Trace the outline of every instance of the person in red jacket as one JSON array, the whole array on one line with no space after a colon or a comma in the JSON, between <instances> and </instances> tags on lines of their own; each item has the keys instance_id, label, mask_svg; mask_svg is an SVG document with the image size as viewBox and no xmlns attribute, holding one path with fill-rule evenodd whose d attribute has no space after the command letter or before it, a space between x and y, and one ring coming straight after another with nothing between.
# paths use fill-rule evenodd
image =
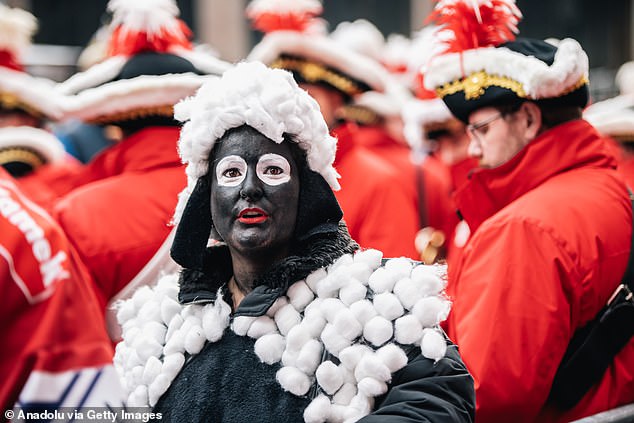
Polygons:
<instances>
[{"instance_id":1,"label":"person in red jacket","mask_svg":"<svg viewBox=\"0 0 634 423\"><path fill-rule=\"evenodd\" d=\"M315 18L322 11L319 2L257 2L253 1L246 12L254 20L254 26L266 33L261 42L255 46L247 57L248 61L260 61L273 68L281 68L292 72L297 82L318 102L323 116L333 135L339 139L335 165L341 177L341 183L344 188L336 193L352 238L363 247L381 249L386 256L420 258L413 241L418 230L418 213L415 200L402 186L400 173L383 159L355 144L352 134L346 126L339 124L335 111L348 102L356 95L368 90L385 91L390 83L388 74L379 64L341 45L327 37Z\"/></svg>"},{"instance_id":2,"label":"person in red jacket","mask_svg":"<svg viewBox=\"0 0 634 423\"><path fill-rule=\"evenodd\" d=\"M179 134L178 124L173 118L173 105L196 91L205 80L214 79L230 65L201 52L194 51L188 38L190 33L184 23L176 18L178 10L174 1L156 1L156 7L150 8L144 3L110 1L109 8L113 13L112 30L109 46L110 58L63 82L59 89L68 96L66 108L67 116L93 123L116 126L121 132L120 140L113 146L103 151L77 173L48 179L56 197L51 205L52 213L68 236L96 281L98 298L104 307L121 293L141 271L164 243L171 230L169 223L177 202L178 193L186 186L186 180L176 147Z\"/></svg>"},{"instance_id":3,"label":"person in red jacket","mask_svg":"<svg viewBox=\"0 0 634 423\"><path fill-rule=\"evenodd\" d=\"M467 124L470 137L469 154L479 159L479 166L455 195L457 207L473 232L458 261L449 269L448 294L455 301L446 326L450 338L456 342L475 381L478 422L566 422L634 401L634 342L631 338L601 369L597 360L578 370L573 379L561 378L570 362L569 345L574 335L583 336L581 329L594 320L615 293L619 306L632 307L618 288L625 273L632 237L632 209L626 185L616 168L616 158L595 129L580 116L588 100L588 58L578 42L567 38L555 44L532 39L515 38L513 32L521 14L512 1L494 1L476 5L472 2L439 2L432 18L443 27L447 51L431 61L425 75L425 86L436 91L455 116ZM587 390L578 382L597 371ZM619 325L602 330L601 337L620 330ZM595 345L601 356L608 342ZM464 28L475 28L466 34Z\"/></svg>"},{"instance_id":4,"label":"person in red jacket","mask_svg":"<svg viewBox=\"0 0 634 423\"><path fill-rule=\"evenodd\" d=\"M123 392L112 364L113 349L104 327L103 317L92 289L90 276L62 231L49 215L25 197L15 185L12 177L0 167L0 280L3 303L0 315L3 346L0 350L0 405L6 419L8 410L23 411L53 411L61 407L122 406Z\"/></svg>"}]
</instances>

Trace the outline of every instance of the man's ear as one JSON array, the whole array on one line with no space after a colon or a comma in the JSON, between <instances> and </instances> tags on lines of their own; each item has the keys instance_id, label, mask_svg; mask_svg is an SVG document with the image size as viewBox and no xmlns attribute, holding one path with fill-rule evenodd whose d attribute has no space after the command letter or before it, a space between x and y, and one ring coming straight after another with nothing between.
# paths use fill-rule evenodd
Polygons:
<instances>
[{"instance_id":1,"label":"man's ear","mask_svg":"<svg viewBox=\"0 0 634 423\"><path fill-rule=\"evenodd\" d=\"M542 125L542 121L541 110L534 102L528 101L522 104L526 114L526 124L525 133L527 140L531 140L535 138L539 133L541 129Z\"/></svg>"}]
</instances>

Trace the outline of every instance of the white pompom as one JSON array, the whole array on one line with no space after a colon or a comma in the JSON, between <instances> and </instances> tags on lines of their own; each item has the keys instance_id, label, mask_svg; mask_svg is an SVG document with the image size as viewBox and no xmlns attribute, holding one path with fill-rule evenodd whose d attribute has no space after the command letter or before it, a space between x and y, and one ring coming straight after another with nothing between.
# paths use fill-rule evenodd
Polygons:
<instances>
[{"instance_id":1,"label":"white pompom","mask_svg":"<svg viewBox=\"0 0 634 423\"><path fill-rule=\"evenodd\" d=\"M364 338L376 346L380 346L391 339L393 335L392 323L383 317L379 316L376 316L369 320L364 326L363 334Z\"/></svg>"},{"instance_id":2,"label":"white pompom","mask_svg":"<svg viewBox=\"0 0 634 423\"><path fill-rule=\"evenodd\" d=\"M351 341L339 334L334 325L329 323L325 327L321 335L321 339L324 344L325 348L333 355L338 356L339 352L350 345Z\"/></svg>"},{"instance_id":3,"label":"white pompom","mask_svg":"<svg viewBox=\"0 0 634 423\"><path fill-rule=\"evenodd\" d=\"M361 393L357 393L353 398L350 403L350 408L349 412L355 413L356 412L359 417L357 419L363 416L367 415L372 411L373 405L373 398L365 396ZM350 418L348 414L345 415L348 420Z\"/></svg>"},{"instance_id":4,"label":"white pompom","mask_svg":"<svg viewBox=\"0 0 634 423\"><path fill-rule=\"evenodd\" d=\"M357 393L356 384L348 383L344 383L337 393L333 397L333 403L343 405L348 405L352 399Z\"/></svg>"},{"instance_id":5,"label":"white pompom","mask_svg":"<svg viewBox=\"0 0 634 423\"><path fill-rule=\"evenodd\" d=\"M369 278L373 273L374 269L369 267L368 264L361 262L356 262L346 267L346 273L352 278L366 285Z\"/></svg>"},{"instance_id":6,"label":"white pompom","mask_svg":"<svg viewBox=\"0 0 634 423\"><path fill-rule=\"evenodd\" d=\"M288 300L286 296L281 296L276 299L272 305L268 309L266 314L270 317L274 317L278 310L283 307L289 304Z\"/></svg>"},{"instance_id":7,"label":"white pompom","mask_svg":"<svg viewBox=\"0 0 634 423\"><path fill-rule=\"evenodd\" d=\"M343 384L343 377L337 365L336 365L331 361L325 361L319 365L315 373L317 381L323 390L329 395L333 395Z\"/></svg>"},{"instance_id":8,"label":"white pompom","mask_svg":"<svg viewBox=\"0 0 634 423\"><path fill-rule=\"evenodd\" d=\"M182 306L178 302L173 299L168 297L164 297L161 302L160 307L160 313L162 322L168 324L174 316L180 313Z\"/></svg>"},{"instance_id":9,"label":"white pompom","mask_svg":"<svg viewBox=\"0 0 634 423\"><path fill-rule=\"evenodd\" d=\"M305 373L294 367L285 366L278 370L276 374L276 378L284 390L288 391L297 396L305 395L311 387L311 380Z\"/></svg>"},{"instance_id":10,"label":"white pompom","mask_svg":"<svg viewBox=\"0 0 634 423\"><path fill-rule=\"evenodd\" d=\"M136 315L136 311L135 304L133 300L127 300L121 302L117 304L117 311L116 313L117 321L122 325Z\"/></svg>"},{"instance_id":11,"label":"white pompom","mask_svg":"<svg viewBox=\"0 0 634 423\"><path fill-rule=\"evenodd\" d=\"M330 412L331 404L329 399L325 395L321 394L311 401L304 411L303 416L305 423L321 423L326 422L329 416Z\"/></svg>"},{"instance_id":12,"label":"white pompom","mask_svg":"<svg viewBox=\"0 0 634 423\"><path fill-rule=\"evenodd\" d=\"M175 332L181 328L183 323L184 323L184 319L178 314L174 316L173 317L168 324L167 333L166 331L165 339L166 343L169 342Z\"/></svg>"},{"instance_id":13,"label":"white pompom","mask_svg":"<svg viewBox=\"0 0 634 423\"><path fill-rule=\"evenodd\" d=\"M162 352L166 355L176 353L181 353L185 351L185 346L184 348L185 340L185 332L178 328L173 334L167 342Z\"/></svg>"},{"instance_id":14,"label":"white pompom","mask_svg":"<svg viewBox=\"0 0 634 423\"><path fill-rule=\"evenodd\" d=\"M321 304L322 313L328 322L332 323L341 310L346 309L346 307L340 299L334 298L324 298Z\"/></svg>"},{"instance_id":15,"label":"white pompom","mask_svg":"<svg viewBox=\"0 0 634 423\"><path fill-rule=\"evenodd\" d=\"M167 331L167 327L161 323L155 321L151 321L144 324L142 328L142 331L145 335L150 337L157 341L158 343L163 344L165 343L165 336Z\"/></svg>"},{"instance_id":16,"label":"white pompom","mask_svg":"<svg viewBox=\"0 0 634 423\"><path fill-rule=\"evenodd\" d=\"M163 349L163 346L155 340L149 336L138 336L138 343L135 342L135 349L138 356L141 361L144 362L146 361L152 356L158 357L161 353Z\"/></svg>"},{"instance_id":17,"label":"white pompom","mask_svg":"<svg viewBox=\"0 0 634 423\"><path fill-rule=\"evenodd\" d=\"M343 365L350 370L354 370L363 356L367 354L371 354L372 350L368 346L360 344L355 344L351 346L344 349L340 352L339 358L342 364Z\"/></svg>"},{"instance_id":18,"label":"white pompom","mask_svg":"<svg viewBox=\"0 0 634 423\"><path fill-rule=\"evenodd\" d=\"M148 390L147 386L143 385L138 385L128 398L128 402L126 405L130 407L140 407L147 406L149 403Z\"/></svg>"},{"instance_id":19,"label":"white pompom","mask_svg":"<svg viewBox=\"0 0 634 423\"><path fill-rule=\"evenodd\" d=\"M308 333L310 337L315 338L319 337L325 326L327 322L325 318L321 314L313 314L310 316L305 316L299 326Z\"/></svg>"},{"instance_id":20,"label":"white pompom","mask_svg":"<svg viewBox=\"0 0 634 423\"><path fill-rule=\"evenodd\" d=\"M140 310L143 305L153 300L155 295L152 289L148 286L143 286L137 290L133 295L131 299L133 302L136 310Z\"/></svg>"},{"instance_id":21,"label":"white pompom","mask_svg":"<svg viewBox=\"0 0 634 423\"><path fill-rule=\"evenodd\" d=\"M312 302L307 305L304 310L304 315L305 319L314 316L323 316L323 313L321 307L323 300L324 299L319 298L315 298Z\"/></svg>"},{"instance_id":22,"label":"white pompom","mask_svg":"<svg viewBox=\"0 0 634 423\"><path fill-rule=\"evenodd\" d=\"M313 375L322 358L323 344L315 339L311 339L302 347L296 359L295 364L298 369L309 375Z\"/></svg>"},{"instance_id":23,"label":"white pompom","mask_svg":"<svg viewBox=\"0 0 634 423\"><path fill-rule=\"evenodd\" d=\"M422 298L416 303L412 309L412 314L416 316L424 327L432 327L437 325L446 319L451 307L451 302L436 296Z\"/></svg>"},{"instance_id":24,"label":"white pompom","mask_svg":"<svg viewBox=\"0 0 634 423\"><path fill-rule=\"evenodd\" d=\"M379 396L387 392L388 387L386 383L371 377L367 377L358 382L358 391L364 395L370 397L374 397Z\"/></svg>"},{"instance_id":25,"label":"white pompom","mask_svg":"<svg viewBox=\"0 0 634 423\"><path fill-rule=\"evenodd\" d=\"M418 318L410 314L408 314L395 321L394 337L397 342L401 344L406 345L418 343L421 338L423 328Z\"/></svg>"},{"instance_id":26,"label":"white pompom","mask_svg":"<svg viewBox=\"0 0 634 423\"><path fill-rule=\"evenodd\" d=\"M280 361L285 347L285 339L278 333L272 333L259 337L255 343L254 350L260 361L270 365Z\"/></svg>"},{"instance_id":27,"label":"white pompom","mask_svg":"<svg viewBox=\"0 0 634 423\"><path fill-rule=\"evenodd\" d=\"M304 320L303 322L296 326L291 329L286 337L286 344L287 348L291 350L298 351L303 347L303 345L311 339L311 335L304 324Z\"/></svg>"},{"instance_id":28,"label":"white pompom","mask_svg":"<svg viewBox=\"0 0 634 423\"><path fill-rule=\"evenodd\" d=\"M185 356L181 353L173 353L165 357L163 361L162 372L170 381L175 378L182 368L185 362Z\"/></svg>"},{"instance_id":29,"label":"white pompom","mask_svg":"<svg viewBox=\"0 0 634 423\"><path fill-rule=\"evenodd\" d=\"M320 268L315 271L307 276L305 281L309 288L316 294L317 290L316 286L318 282L326 277L327 277L327 272L324 268Z\"/></svg>"},{"instance_id":30,"label":"white pompom","mask_svg":"<svg viewBox=\"0 0 634 423\"><path fill-rule=\"evenodd\" d=\"M389 272L396 275L397 280L405 277L409 277L411 273L413 267L413 263L410 259L403 257L390 259L386 262L385 267Z\"/></svg>"},{"instance_id":31,"label":"white pompom","mask_svg":"<svg viewBox=\"0 0 634 423\"><path fill-rule=\"evenodd\" d=\"M388 368L392 374L395 372L406 366L408 362L407 356L403 349L398 346L394 344L388 344L376 351L376 355Z\"/></svg>"},{"instance_id":32,"label":"white pompom","mask_svg":"<svg viewBox=\"0 0 634 423\"><path fill-rule=\"evenodd\" d=\"M153 382L156 377L161 373L162 369L162 363L158 358L153 356L148 359L144 367L141 380L143 384L148 385Z\"/></svg>"},{"instance_id":33,"label":"white pompom","mask_svg":"<svg viewBox=\"0 0 634 423\"><path fill-rule=\"evenodd\" d=\"M179 288L178 284L179 274L175 272L164 276L160 278L158 282L154 288L157 294L168 297L173 299L177 299Z\"/></svg>"},{"instance_id":34,"label":"white pompom","mask_svg":"<svg viewBox=\"0 0 634 423\"><path fill-rule=\"evenodd\" d=\"M319 298L331 298L335 297L341 287L344 286L349 279L346 275L340 272L331 271L328 276L323 279L319 281L315 285L316 293Z\"/></svg>"},{"instance_id":35,"label":"white pompom","mask_svg":"<svg viewBox=\"0 0 634 423\"><path fill-rule=\"evenodd\" d=\"M355 380L360 381L366 377L374 378L381 381L388 382L391 380L391 373L388 367L384 364L382 360L374 354L365 354L359 362L354 371Z\"/></svg>"},{"instance_id":36,"label":"white pompom","mask_svg":"<svg viewBox=\"0 0 634 423\"><path fill-rule=\"evenodd\" d=\"M327 421L334 423L343 423L347 411L347 407L342 405L334 404L331 403L329 416Z\"/></svg>"},{"instance_id":37,"label":"white pompom","mask_svg":"<svg viewBox=\"0 0 634 423\"><path fill-rule=\"evenodd\" d=\"M299 281L290 286L287 292L287 295L291 303L296 310L301 312L314 298L314 294L308 286L304 281Z\"/></svg>"},{"instance_id":38,"label":"white pompom","mask_svg":"<svg viewBox=\"0 0 634 423\"><path fill-rule=\"evenodd\" d=\"M264 335L278 332L277 331L277 327L275 321L267 315L263 315L255 319L248 330L247 334L250 338L257 339Z\"/></svg>"},{"instance_id":39,"label":"white pompom","mask_svg":"<svg viewBox=\"0 0 634 423\"><path fill-rule=\"evenodd\" d=\"M161 321L160 308L160 303L155 299L151 300L153 301L149 301L142 305L138 312L137 316L140 320L144 322L153 321Z\"/></svg>"},{"instance_id":40,"label":"white pompom","mask_svg":"<svg viewBox=\"0 0 634 423\"><path fill-rule=\"evenodd\" d=\"M287 335L290 330L301 322L301 315L297 311L291 304L287 304L278 310L275 314L275 323L276 323L280 333L283 335Z\"/></svg>"},{"instance_id":41,"label":"white pompom","mask_svg":"<svg viewBox=\"0 0 634 423\"><path fill-rule=\"evenodd\" d=\"M403 278L396 282L394 289L394 293L397 297L401 303L407 310L411 310L412 308L419 299L423 297L421 292L410 278Z\"/></svg>"},{"instance_id":42,"label":"white pompom","mask_svg":"<svg viewBox=\"0 0 634 423\"><path fill-rule=\"evenodd\" d=\"M343 303L349 306L350 305L358 301L365 299L367 293L367 289L364 285L356 281L352 281L344 287L342 287L339 293L339 297Z\"/></svg>"},{"instance_id":43,"label":"white pompom","mask_svg":"<svg viewBox=\"0 0 634 423\"><path fill-rule=\"evenodd\" d=\"M196 325L189 330L185 336L184 349L190 354L198 354L202 349L206 341L203 331L202 326Z\"/></svg>"},{"instance_id":44,"label":"white pompom","mask_svg":"<svg viewBox=\"0 0 634 423\"><path fill-rule=\"evenodd\" d=\"M351 341L359 337L362 333L363 327L356 318L354 314L347 308L342 308L338 313L334 320L333 324L337 332L347 339Z\"/></svg>"},{"instance_id":45,"label":"white pompom","mask_svg":"<svg viewBox=\"0 0 634 423\"><path fill-rule=\"evenodd\" d=\"M350 305L350 310L361 324L365 325L368 321L377 316L377 312L373 304L370 300L364 299L365 300L358 301Z\"/></svg>"},{"instance_id":46,"label":"white pompom","mask_svg":"<svg viewBox=\"0 0 634 423\"><path fill-rule=\"evenodd\" d=\"M369 249L362 251L359 250L353 257L355 263L364 263L368 265L371 269L375 269L379 267L381 263L383 257L383 253L381 251L373 249Z\"/></svg>"},{"instance_id":47,"label":"white pompom","mask_svg":"<svg viewBox=\"0 0 634 423\"><path fill-rule=\"evenodd\" d=\"M333 264L329 266L328 271L331 272L341 267L344 267L349 265L353 263L353 258L352 254L344 254L336 260Z\"/></svg>"},{"instance_id":48,"label":"white pompom","mask_svg":"<svg viewBox=\"0 0 634 423\"><path fill-rule=\"evenodd\" d=\"M373 299L373 304L378 313L387 319L391 321L403 315L404 309L401 303L397 297L393 294L389 292L383 292L385 293L377 294Z\"/></svg>"},{"instance_id":49,"label":"white pompom","mask_svg":"<svg viewBox=\"0 0 634 423\"><path fill-rule=\"evenodd\" d=\"M385 267L380 267L375 270L369 278L368 281L370 287L375 293L379 293L392 291L395 284L398 279L398 274L389 272Z\"/></svg>"},{"instance_id":50,"label":"white pompom","mask_svg":"<svg viewBox=\"0 0 634 423\"><path fill-rule=\"evenodd\" d=\"M446 284L445 281L438 276L435 267L436 266L420 265L412 269L411 278L419 288L424 296L437 295L441 293L444 289Z\"/></svg>"},{"instance_id":51,"label":"white pompom","mask_svg":"<svg viewBox=\"0 0 634 423\"><path fill-rule=\"evenodd\" d=\"M149 404L152 408L156 404L162 395L166 392L169 387L171 382L166 375L161 374L150 384L148 388Z\"/></svg>"},{"instance_id":52,"label":"white pompom","mask_svg":"<svg viewBox=\"0 0 634 423\"><path fill-rule=\"evenodd\" d=\"M296 363L299 355L299 351L293 351L286 349L282 352L281 362L283 366L293 367L297 367Z\"/></svg>"},{"instance_id":53,"label":"white pompom","mask_svg":"<svg viewBox=\"0 0 634 423\"><path fill-rule=\"evenodd\" d=\"M426 328L423 332L421 343L421 352L424 357L437 361L445 356L447 348L447 344L445 338L437 330Z\"/></svg>"},{"instance_id":54,"label":"white pompom","mask_svg":"<svg viewBox=\"0 0 634 423\"><path fill-rule=\"evenodd\" d=\"M231 329L239 336L246 336L247 333L250 326L256 318L251 316L236 316L231 324Z\"/></svg>"},{"instance_id":55,"label":"white pompom","mask_svg":"<svg viewBox=\"0 0 634 423\"><path fill-rule=\"evenodd\" d=\"M201 321L204 335L208 341L215 342L222 338L224 331L229 326L229 316L230 310L224 310L224 307L217 302L214 305L210 304L204 306Z\"/></svg>"}]
</instances>

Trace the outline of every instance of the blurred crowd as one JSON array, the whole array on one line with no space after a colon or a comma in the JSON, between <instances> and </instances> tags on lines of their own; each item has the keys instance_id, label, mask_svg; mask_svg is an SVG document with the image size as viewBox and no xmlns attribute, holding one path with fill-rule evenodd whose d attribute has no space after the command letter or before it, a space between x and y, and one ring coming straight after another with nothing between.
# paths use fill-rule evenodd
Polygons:
<instances>
[{"instance_id":1,"label":"blurred crowd","mask_svg":"<svg viewBox=\"0 0 634 423\"><path fill-rule=\"evenodd\" d=\"M634 402L634 324L631 190L634 185L634 63L624 63L615 79L621 95L601 102L589 98L588 57L575 39L540 41L516 36L521 15L513 0L438 1L427 26L407 37L394 34L386 38L369 20L361 19L331 28L319 18L322 6L318 0L252 0L244 14L264 36L238 65L214 56L212 46L196 45L173 0L109 0L111 20L81 57L82 71L59 83L27 74L20 59L37 28L36 18L28 12L0 5L0 285L3 294L0 402L3 410L41 410L65 407L150 407L175 421L240 421L240 414L182 416L209 403L185 389L198 372L183 373L213 342L202 311L193 325L208 336L199 343L183 329L201 297L184 290L193 272L216 272L196 257L195 244L209 249L229 243L234 274L227 284L230 293L238 256L222 230L214 203L223 149L213 145L228 136L274 140L269 117L299 146L318 181L302 176L299 200L298 218L337 225L339 206L352 243L340 253L382 252L366 281L344 265L366 289L357 300L372 302L390 334L378 341L369 317L360 319L341 285L335 295L313 289L306 274L288 282L307 281L301 286L340 304L323 312L322 359L306 372L285 348L277 360L262 358L263 338L238 329L241 313L227 315L234 333L253 338L259 362L308 374L306 390L299 390L278 371L276 388L313 402L275 400L301 413L252 417L252 421L290 421L299 414L307 421L444 421L521 422L570 421ZM348 343L382 357L395 345L408 353L401 365L356 366L332 389L332 369L348 367L346 355L326 334L329 327L344 331L357 324L338 324L351 309L362 325ZM246 61L285 71L317 103L320 116L285 108L286 92L266 88L277 81L259 67L244 67ZM414 269L421 265L443 286L436 290L418 287ZM290 342L299 342L268 308L244 316L264 316ZM233 313L238 309L237 291L251 307L258 285L233 292ZM267 287L297 309L295 290ZM229 386L226 400L241 408L239 389ZM316 142L322 118L332 144ZM413 364L415 354L433 361L424 372ZM381 300L388 297L399 303L383 313ZM304 239L326 229L317 225L298 238ZM260 216L255 208L245 222L256 225ZM305 303L296 315L298 321L310 315ZM345 260L320 263L328 272ZM174 284L157 281L165 275L177 275ZM173 345L181 330L181 346L176 355ZM222 304L214 292L209 305ZM270 376L255 369L253 378Z\"/></svg>"}]
</instances>

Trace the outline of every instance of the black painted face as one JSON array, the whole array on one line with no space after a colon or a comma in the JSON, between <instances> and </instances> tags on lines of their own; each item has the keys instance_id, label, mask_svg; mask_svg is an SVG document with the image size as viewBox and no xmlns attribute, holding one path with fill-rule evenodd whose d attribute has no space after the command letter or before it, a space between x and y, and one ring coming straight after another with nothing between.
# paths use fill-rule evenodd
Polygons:
<instances>
[{"instance_id":1,"label":"black painted face","mask_svg":"<svg viewBox=\"0 0 634 423\"><path fill-rule=\"evenodd\" d=\"M263 254L267 256L280 256L286 254L291 244L297 217L300 182L298 165L292 155L289 140L278 144L263 135L251 127L244 126L228 132L219 140L219 144L214 151L213 164L210 168L211 176L211 195L210 204L214 227L230 249L245 255Z\"/></svg>"}]
</instances>

